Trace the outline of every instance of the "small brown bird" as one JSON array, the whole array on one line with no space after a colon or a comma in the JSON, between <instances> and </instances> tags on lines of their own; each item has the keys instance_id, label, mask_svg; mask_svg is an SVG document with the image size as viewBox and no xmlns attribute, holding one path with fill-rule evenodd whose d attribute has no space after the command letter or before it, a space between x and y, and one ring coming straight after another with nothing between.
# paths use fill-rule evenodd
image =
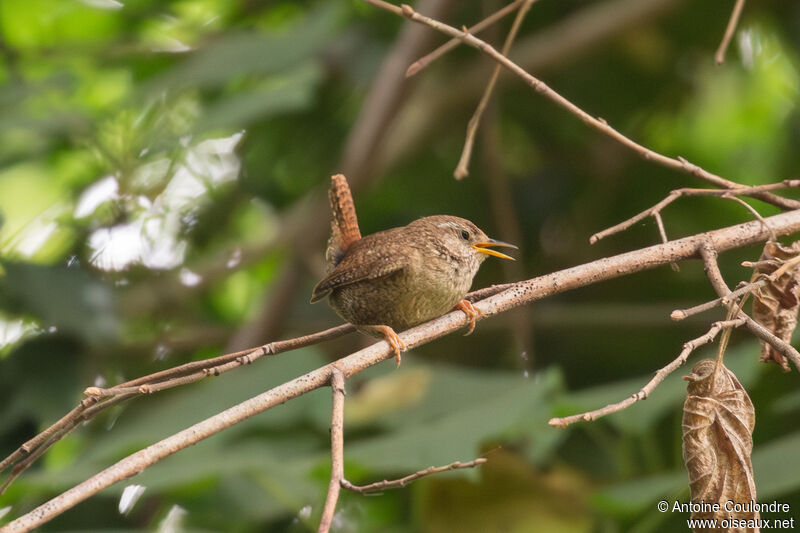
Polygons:
<instances>
[{"instance_id":1,"label":"small brown bird","mask_svg":"<svg viewBox=\"0 0 800 533\"><path fill-rule=\"evenodd\" d=\"M481 264L488 255L511 260L514 258L489 248L517 246L491 239L470 221L458 217L441 215L421 218L403 227L378 232L361 238L351 195L344 176L336 174L333 178L329 196L334 214L331 237L326 254L329 272L314 288L311 299L312 304L328 295L330 304L339 315L365 333L385 338L395 351L399 366L401 351L407 349L394 330L404 330L458 308L472 318L467 335L473 331L478 311L464 299Z\"/></svg>"}]
</instances>

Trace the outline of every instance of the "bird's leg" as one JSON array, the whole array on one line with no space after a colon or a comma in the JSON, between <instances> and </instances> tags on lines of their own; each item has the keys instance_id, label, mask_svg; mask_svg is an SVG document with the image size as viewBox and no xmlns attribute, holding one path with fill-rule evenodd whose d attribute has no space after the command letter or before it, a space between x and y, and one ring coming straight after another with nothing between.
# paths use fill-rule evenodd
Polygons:
<instances>
[{"instance_id":1,"label":"bird's leg","mask_svg":"<svg viewBox=\"0 0 800 533\"><path fill-rule=\"evenodd\" d=\"M401 352L407 350L407 346L399 337L392 328L386 325L369 325L367 326L359 326L360 329L366 330L374 333L378 336L383 336L385 341L389 344L395 353L397 365L399 367L401 363Z\"/></svg>"},{"instance_id":2,"label":"bird's leg","mask_svg":"<svg viewBox=\"0 0 800 533\"><path fill-rule=\"evenodd\" d=\"M455 307L455 309L461 310L467 315L470 320L468 330L465 334L465 336L470 335L474 331L477 317L481 315L481 311L473 306L471 302L465 299L461 299Z\"/></svg>"}]
</instances>

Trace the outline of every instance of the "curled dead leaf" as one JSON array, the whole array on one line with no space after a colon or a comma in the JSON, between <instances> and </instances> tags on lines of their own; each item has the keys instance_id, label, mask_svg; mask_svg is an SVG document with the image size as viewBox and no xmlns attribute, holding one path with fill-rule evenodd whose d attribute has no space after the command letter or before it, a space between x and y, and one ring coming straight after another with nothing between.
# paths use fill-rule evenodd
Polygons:
<instances>
[{"instance_id":1,"label":"curled dead leaf","mask_svg":"<svg viewBox=\"0 0 800 533\"><path fill-rule=\"evenodd\" d=\"M792 334L796 328L800 306L800 269L790 268L784 273L753 292L753 318L781 339L790 343ZM754 264L756 276L755 281L761 280L773 273L787 262L800 255L800 241L796 241L788 247L774 241L767 241L758 262ZM760 361L772 361L781 366L787 373L790 369L785 357L762 339L762 350Z\"/></svg>"},{"instance_id":2,"label":"curled dead leaf","mask_svg":"<svg viewBox=\"0 0 800 533\"><path fill-rule=\"evenodd\" d=\"M723 365L715 372L716 361L707 359L695 364L690 375L683 378L689 381L683 413L683 457L688 471L691 501L702 506L701 510L690 515L696 519L718 519L733 518L748 520L760 518L758 511L729 512L725 507L726 502L731 501L747 505L756 501L756 491L751 460L752 444L752 432L756 421L753 405L748 395L734 374ZM750 528L734 529L727 531L752 532L759 530ZM715 511L712 504L719 504L719 510Z\"/></svg>"}]
</instances>

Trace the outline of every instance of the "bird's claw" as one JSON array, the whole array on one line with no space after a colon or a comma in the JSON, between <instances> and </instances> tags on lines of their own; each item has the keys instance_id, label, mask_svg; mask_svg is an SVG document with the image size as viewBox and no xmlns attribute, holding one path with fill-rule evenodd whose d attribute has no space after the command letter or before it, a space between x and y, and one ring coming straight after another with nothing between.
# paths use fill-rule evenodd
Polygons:
<instances>
[{"instance_id":1,"label":"bird's claw","mask_svg":"<svg viewBox=\"0 0 800 533\"><path fill-rule=\"evenodd\" d=\"M393 350L396 356L397 367L401 366L401 352L407 350L407 346L400 338L392 328L388 326L380 325L375 328L382 333L386 342L388 343Z\"/></svg>"},{"instance_id":2,"label":"bird's claw","mask_svg":"<svg viewBox=\"0 0 800 533\"><path fill-rule=\"evenodd\" d=\"M474 331L477 319L482 313L479 309L475 308L471 302L465 299L461 299L456 306L456 308L464 312L468 317L470 321L469 323L467 332L463 335L468 336Z\"/></svg>"}]
</instances>

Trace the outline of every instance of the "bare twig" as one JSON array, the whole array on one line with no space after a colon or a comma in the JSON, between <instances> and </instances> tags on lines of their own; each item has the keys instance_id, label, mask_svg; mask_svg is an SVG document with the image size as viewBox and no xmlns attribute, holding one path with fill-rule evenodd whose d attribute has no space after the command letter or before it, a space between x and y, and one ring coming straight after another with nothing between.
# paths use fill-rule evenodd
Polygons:
<instances>
[{"instance_id":1,"label":"bare twig","mask_svg":"<svg viewBox=\"0 0 800 533\"><path fill-rule=\"evenodd\" d=\"M253 349L236 352L205 360L193 362L145 376L108 388L90 387L85 390L87 397L82 400L80 404L51 426L35 437L22 445L0 463L0 472L14 464L10 477L0 487L0 493L50 447L79 424L89 420L101 412L121 402L143 394L148 394L198 381L210 376L217 376L235 368L248 364L265 355L274 355L336 338L355 330L351 324L345 324L324 331L284 341L278 341Z\"/></svg>"},{"instance_id":2,"label":"bare twig","mask_svg":"<svg viewBox=\"0 0 800 533\"><path fill-rule=\"evenodd\" d=\"M565 17L532 33L519 36L509 55L518 64L530 72L542 73L549 70L559 69L610 41L631 28L640 28L652 23L682 4L686 0L607 0L602 2L583 2ZM441 117L451 116L463 107L473 105L485 88L487 71L483 63L477 61L458 69L458 91L442 90L442 84L431 78L427 84L420 84L409 102L400 112L395 126L387 137L375 168L376 172L385 175L388 168L411 159L415 150L426 149L441 125ZM500 85L515 78L509 76L498 81ZM453 83L451 77L444 83ZM419 12L429 13L419 8Z\"/></svg>"},{"instance_id":3,"label":"bare twig","mask_svg":"<svg viewBox=\"0 0 800 533\"><path fill-rule=\"evenodd\" d=\"M671 169L681 171L723 188L730 189L742 188L742 185L709 172L681 157L669 157L642 146L608 125L604 119L593 117L527 72L487 43L468 33L416 12L412 7L404 4L400 9L400 13L406 18L428 26L442 33L461 39L464 43L481 51L521 78L536 91L577 117L586 124L617 141L637 153L644 158ZM800 209L800 201L781 197L768 192L757 192L752 196L783 209ZM363 0L370 4L397 14L398 7L381 0Z\"/></svg>"},{"instance_id":4,"label":"bare twig","mask_svg":"<svg viewBox=\"0 0 800 533\"><path fill-rule=\"evenodd\" d=\"M75 420L79 419L83 413L89 406L94 404L97 400L93 398L86 398L78 405L65 415L57 422L30 440L24 443L16 450L2 461L0 461L0 472L30 454L47 441L57 432L60 426L69 425Z\"/></svg>"},{"instance_id":5,"label":"bare twig","mask_svg":"<svg viewBox=\"0 0 800 533\"><path fill-rule=\"evenodd\" d=\"M744 207L758 220L762 222L767 230L771 231L769 227L766 223L763 218L758 211L749 204L740 198L729 194L721 196L722 198L727 199L734 201L738 203ZM775 240L774 234L770 239Z\"/></svg>"},{"instance_id":6,"label":"bare twig","mask_svg":"<svg viewBox=\"0 0 800 533\"><path fill-rule=\"evenodd\" d=\"M792 179L776 183L749 187L742 186L726 189L708 189L684 188L673 190L661 201L631 218L591 236L589 242L593 244L602 239L625 230L650 216L658 220L657 215L667 206L679 198L691 196L715 196L725 199L740 201L736 196L740 195L754 197L758 194L775 190L800 187L800 180ZM752 207L745 203L745 207L759 220L764 220Z\"/></svg>"},{"instance_id":7,"label":"bare twig","mask_svg":"<svg viewBox=\"0 0 800 533\"><path fill-rule=\"evenodd\" d=\"M341 481L344 477L343 438L345 383L344 375L339 368L333 365L331 371L330 385L332 390L331 442L331 456L332 460L331 475L327 496L325 502L319 527L319 533L327 533L330 529L333 519L341 487Z\"/></svg>"},{"instance_id":8,"label":"bare twig","mask_svg":"<svg viewBox=\"0 0 800 533\"><path fill-rule=\"evenodd\" d=\"M718 355L720 359L731 330L744 325L757 336L768 342L781 352L795 352L796 356L786 355L797 364L800 359L800 355L787 343L776 337L742 311L740 305L735 303L718 267L716 249L707 241L701 241L698 247L698 251L703 261L708 278L717 293L731 306L727 320L715 322L706 334L684 344L683 349L676 359L656 372L655 376L639 391L626 399L595 410L566 417L550 419L549 424L563 427L578 421L590 421L623 410L637 402L646 399L665 378L685 363L689 356L697 347L712 342L720 332L724 331Z\"/></svg>"},{"instance_id":9,"label":"bare twig","mask_svg":"<svg viewBox=\"0 0 800 533\"><path fill-rule=\"evenodd\" d=\"M421 28L408 27L404 29L395 41L390 53L386 56L363 104L357 120L350 131L339 166L338 171L346 175L351 187L356 191L369 178L373 177L372 168L385 149L384 137L392 130L391 126L409 93L411 84L405 77L406 66L431 46L433 36ZM453 5L453 0L423 0L418 3L421 10L427 13L444 14L449 6Z\"/></svg>"},{"instance_id":10,"label":"bare twig","mask_svg":"<svg viewBox=\"0 0 800 533\"><path fill-rule=\"evenodd\" d=\"M378 482L363 486L354 485L344 478L344 442L343 437L345 385L345 380L342 371L334 364L331 371L332 405L331 428L331 476L328 490L320 522L319 533L328 533L332 524L341 488L364 494L383 490L403 487L412 482L422 477L450 470L474 467L487 461L484 457L465 463L455 462L443 467L430 467L426 469L396 480Z\"/></svg>"},{"instance_id":11,"label":"bare twig","mask_svg":"<svg viewBox=\"0 0 800 533\"><path fill-rule=\"evenodd\" d=\"M264 356L271 356L309 346L337 338L355 330L351 324L344 324L320 332L282 341L276 341L259 347L227 354L210 359L193 362L145 376L105 389L94 387L87 388L86 394L93 396L108 396L133 392L146 394L199 380L209 376L217 376L239 366L250 364ZM189 377L191 381L177 381Z\"/></svg>"},{"instance_id":12,"label":"bare twig","mask_svg":"<svg viewBox=\"0 0 800 533\"><path fill-rule=\"evenodd\" d=\"M516 283L508 283L504 284L498 284L471 292L466 295L465 299L473 303L478 301L500 293L516 285Z\"/></svg>"},{"instance_id":13,"label":"bare twig","mask_svg":"<svg viewBox=\"0 0 800 533\"><path fill-rule=\"evenodd\" d=\"M703 242L698 249L704 264L704 269L709 280L716 293L721 297L726 296L731 293L720 271L717 260L718 254L715 248L708 242Z\"/></svg>"},{"instance_id":14,"label":"bare twig","mask_svg":"<svg viewBox=\"0 0 800 533\"><path fill-rule=\"evenodd\" d=\"M746 0L736 0L735 4L727 25L724 35L715 55L715 60L718 65L724 63L726 52L736 28Z\"/></svg>"},{"instance_id":15,"label":"bare twig","mask_svg":"<svg viewBox=\"0 0 800 533\"><path fill-rule=\"evenodd\" d=\"M416 61L410 65L406 71L406 77L412 77L436 60L461 44L461 40L457 38L452 39ZM478 23L468 28L467 32L475 34L485 29L514 11L527 0L515 0Z\"/></svg>"},{"instance_id":16,"label":"bare twig","mask_svg":"<svg viewBox=\"0 0 800 533\"><path fill-rule=\"evenodd\" d=\"M243 420L330 383L333 364L329 364L273 388L132 454L1 528L0 533L27 531L44 523L109 486L142 471L168 456L224 430ZM514 284L504 291L477 302L475 306L481 313L481 320L561 292L642 271L681 260L697 257L699 246L704 242L711 242L717 251L723 251L763 241L769 237L760 222L753 221L598 260ZM470 320L462 311L454 311L399 334L406 346L412 348L463 328ZM339 360L335 364L346 378L378 363L394 357L394 352L388 343L381 341ZM777 235L786 235L800 231L800 211L793 211L766 218L767 222Z\"/></svg>"},{"instance_id":17,"label":"bare twig","mask_svg":"<svg viewBox=\"0 0 800 533\"><path fill-rule=\"evenodd\" d=\"M685 309L674 310L670 316L674 321L679 321L694 315L714 308L720 305L726 305L731 301L760 287L767 283L766 278L753 283L749 283L729 293L724 297L720 297L716 299Z\"/></svg>"},{"instance_id":18,"label":"bare twig","mask_svg":"<svg viewBox=\"0 0 800 533\"><path fill-rule=\"evenodd\" d=\"M800 353L789 343L779 338L766 328L743 312L746 322L745 324L750 332L760 339L769 344L776 350L794 363L795 367L800 371Z\"/></svg>"},{"instance_id":19,"label":"bare twig","mask_svg":"<svg viewBox=\"0 0 800 533\"><path fill-rule=\"evenodd\" d=\"M132 398L196 382L207 377L217 376L244 365L248 365L266 355L274 355L333 339L356 330L349 323L319 332L283 341L276 341L257 348L239 351L204 360L191 362L134 379L109 388L89 387L83 393L87 395L79 405L42 432L22 445L0 463L0 472L15 464L12 474L0 487L0 493L51 446L79 424L88 421L106 409ZM503 291L513 284L500 284L471 292L466 297L471 303Z\"/></svg>"},{"instance_id":20,"label":"bare twig","mask_svg":"<svg viewBox=\"0 0 800 533\"><path fill-rule=\"evenodd\" d=\"M674 310L670 316L673 320L678 321L721 305L728 305L729 302L764 286L780 277L790 270L796 268L800 263L800 256L797 256L785 262L782 266L772 273L755 281L748 283L744 283L735 290L722 297L685 309ZM742 265L752 267L752 263L746 262Z\"/></svg>"},{"instance_id":21,"label":"bare twig","mask_svg":"<svg viewBox=\"0 0 800 533\"><path fill-rule=\"evenodd\" d=\"M453 176L458 180L465 178L469 173L468 169L477 130L480 124L481 118L491 97L502 67L499 63L493 70L492 74L475 111L468 123L465 142L461 155ZM537 0L525 0L518 12L504 43L501 53L505 56L508 52L516 37L520 27L531 6Z\"/></svg>"},{"instance_id":22,"label":"bare twig","mask_svg":"<svg viewBox=\"0 0 800 533\"><path fill-rule=\"evenodd\" d=\"M399 479L393 480L385 480L361 486L353 484L345 479L341 479L341 486L345 489L363 494L379 492L386 490L400 488L404 487L420 478L434 474L457 469L472 468L487 462L487 458L480 458L464 463L457 461L445 466L437 467L430 467Z\"/></svg>"},{"instance_id":23,"label":"bare twig","mask_svg":"<svg viewBox=\"0 0 800 533\"><path fill-rule=\"evenodd\" d=\"M561 418L552 418L548 423L553 426L565 427L579 421L592 421L604 416L624 410L639 401L646 399L663 380L673 372L684 364L692 352L699 347L713 341L720 331L738 327L745 323L744 317L735 319L715 322L706 334L685 343L681 352L674 360L664 367L658 370L653 378L637 392L622 401L610 404L602 408Z\"/></svg>"},{"instance_id":24,"label":"bare twig","mask_svg":"<svg viewBox=\"0 0 800 533\"><path fill-rule=\"evenodd\" d=\"M667 243L669 239L667 237L666 232L662 218L658 212L653 214L654 219L655 218L660 236L663 243ZM679 269L678 264L673 262L670 265L673 271L677 272Z\"/></svg>"},{"instance_id":25,"label":"bare twig","mask_svg":"<svg viewBox=\"0 0 800 533\"><path fill-rule=\"evenodd\" d=\"M800 372L800 353L787 342L782 340L739 308L736 318L743 318L749 331L762 340L770 345L787 358L791 360ZM723 278L717 262L717 252L709 243L703 243L700 248L701 256L704 262L706 273L714 289L721 298L726 298L731 292ZM788 268L780 271L780 276L790 267L784 266Z\"/></svg>"}]
</instances>

